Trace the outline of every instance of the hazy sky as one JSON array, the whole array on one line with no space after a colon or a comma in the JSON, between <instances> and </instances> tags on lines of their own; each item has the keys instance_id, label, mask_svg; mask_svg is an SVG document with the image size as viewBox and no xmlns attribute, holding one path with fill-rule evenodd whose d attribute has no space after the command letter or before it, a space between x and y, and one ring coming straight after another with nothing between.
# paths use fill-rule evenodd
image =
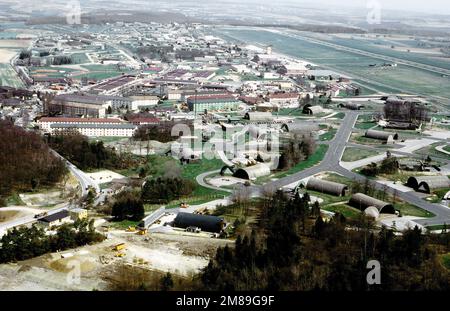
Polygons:
<instances>
[{"instance_id":1,"label":"hazy sky","mask_svg":"<svg viewBox=\"0 0 450 311\"><path fill-rule=\"evenodd\" d=\"M330 4L340 6L344 6L366 8L368 3L372 1L376 1L380 3L382 9L410 11L422 12L427 13L446 14L450 14L450 0L317 0L313 1L309 0L281 0L280 2L284 1L290 3L308 3L323 4L325 5ZM262 0L265 2L271 2L274 0Z\"/></svg>"}]
</instances>

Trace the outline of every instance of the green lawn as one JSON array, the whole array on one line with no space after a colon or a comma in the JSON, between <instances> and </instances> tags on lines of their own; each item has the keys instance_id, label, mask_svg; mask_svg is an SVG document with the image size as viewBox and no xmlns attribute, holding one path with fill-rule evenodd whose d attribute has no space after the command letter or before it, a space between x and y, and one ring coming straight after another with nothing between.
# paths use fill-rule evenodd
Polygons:
<instances>
[{"instance_id":1,"label":"green lawn","mask_svg":"<svg viewBox=\"0 0 450 311\"><path fill-rule=\"evenodd\" d=\"M17 74L11 66L12 65L8 64L4 63L5 64L0 64L0 86L8 86L16 88L23 88L24 84Z\"/></svg>"},{"instance_id":2,"label":"green lawn","mask_svg":"<svg viewBox=\"0 0 450 311\"><path fill-rule=\"evenodd\" d=\"M345 115L345 113L341 112L337 113L337 114L333 116L333 118L344 119Z\"/></svg>"},{"instance_id":3,"label":"green lawn","mask_svg":"<svg viewBox=\"0 0 450 311\"><path fill-rule=\"evenodd\" d=\"M355 124L355 128L359 129L363 129L366 130L376 126L378 124L375 122L358 122Z\"/></svg>"},{"instance_id":4,"label":"green lawn","mask_svg":"<svg viewBox=\"0 0 450 311\"><path fill-rule=\"evenodd\" d=\"M342 161L347 162L351 162L356 161L374 156L379 154L379 152L375 150L370 150L354 147L346 147L342 159Z\"/></svg>"},{"instance_id":5,"label":"green lawn","mask_svg":"<svg viewBox=\"0 0 450 311\"><path fill-rule=\"evenodd\" d=\"M116 222L116 221L111 222L111 226L112 228L121 229L126 229L131 226L132 227L136 227L139 225L140 221L122 220L124 221L120 221Z\"/></svg>"},{"instance_id":6,"label":"green lawn","mask_svg":"<svg viewBox=\"0 0 450 311\"><path fill-rule=\"evenodd\" d=\"M410 216L419 217L430 218L435 216L434 214L418 207L405 202L401 202L401 203L398 202L394 204L395 209L399 211L400 211L401 215L404 216Z\"/></svg>"},{"instance_id":7,"label":"green lawn","mask_svg":"<svg viewBox=\"0 0 450 311\"><path fill-rule=\"evenodd\" d=\"M19 206L26 205L21 199L18 193L15 192L10 195L10 196L6 198L6 202L7 206L17 205Z\"/></svg>"},{"instance_id":8,"label":"green lawn","mask_svg":"<svg viewBox=\"0 0 450 311\"><path fill-rule=\"evenodd\" d=\"M314 154L313 154L306 160L299 163L290 169L286 171L280 171L274 174L267 176L262 177L257 179L254 183L257 184L262 184L272 179L277 179L285 177L311 167L319 163L323 158L327 151L329 147L328 145L319 145L316 150Z\"/></svg>"},{"instance_id":9,"label":"green lawn","mask_svg":"<svg viewBox=\"0 0 450 311\"><path fill-rule=\"evenodd\" d=\"M73 64L78 64L87 63L91 61L89 59L86 55L86 53L82 52L78 53L75 53L71 54L71 58L73 62Z\"/></svg>"},{"instance_id":10,"label":"green lawn","mask_svg":"<svg viewBox=\"0 0 450 311\"><path fill-rule=\"evenodd\" d=\"M206 159L202 159L199 163L195 163L189 164L182 166L182 177L195 181L195 178L202 173L215 170L221 169L225 164L219 159L212 159L210 160ZM196 197L202 197L206 196L206 197L210 198L211 196L217 198L223 198L224 195L229 195L229 193L224 191L222 192L211 189L198 185L194 191L191 196ZM200 202L196 204L201 204Z\"/></svg>"},{"instance_id":11,"label":"green lawn","mask_svg":"<svg viewBox=\"0 0 450 311\"><path fill-rule=\"evenodd\" d=\"M445 268L446 267L449 271L450 269L450 253L443 255L442 256L442 262Z\"/></svg>"},{"instance_id":12,"label":"green lawn","mask_svg":"<svg viewBox=\"0 0 450 311\"><path fill-rule=\"evenodd\" d=\"M322 207L322 209L328 211L341 214L347 218L352 219L357 219L361 216L361 211L346 204L342 204L338 205L330 205Z\"/></svg>"},{"instance_id":13,"label":"green lawn","mask_svg":"<svg viewBox=\"0 0 450 311\"><path fill-rule=\"evenodd\" d=\"M299 163L287 171L276 174L272 177L278 178L281 178L295 173L311 167L319 163L322 161L329 147L328 145L319 145L316 150L314 154L313 154L306 160Z\"/></svg>"},{"instance_id":14,"label":"green lawn","mask_svg":"<svg viewBox=\"0 0 450 311\"><path fill-rule=\"evenodd\" d=\"M337 129L333 128L329 130L328 131L328 132L319 136L319 140L322 141L329 141L333 139L334 138L337 131Z\"/></svg>"},{"instance_id":15,"label":"green lawn","mask_svg":"<svg viewBox=\"0 0 450 311\"><path fill-rule=\"evenodd\" d=\"M426 230L427 229L431 231L443 230L444 229L444 225L434 225L430 226L426 226ZM445 225L445 227L447 230L448 231L450 230L450 226L449 225Z\"/></svg>"},{"instance_id":16,"label":"green lawn","mask_svg":"<svg viewBox=\"0 0 450 311\"><path fill-rule=\"evenodd\" d=\"M427 201L434 203L440 203L445 195L446 193L450 191L450 188L444 188L440 189L435 189L431 192L433 192L433 195L428 198L427 197Z\"/></svg>"}]
</instances>

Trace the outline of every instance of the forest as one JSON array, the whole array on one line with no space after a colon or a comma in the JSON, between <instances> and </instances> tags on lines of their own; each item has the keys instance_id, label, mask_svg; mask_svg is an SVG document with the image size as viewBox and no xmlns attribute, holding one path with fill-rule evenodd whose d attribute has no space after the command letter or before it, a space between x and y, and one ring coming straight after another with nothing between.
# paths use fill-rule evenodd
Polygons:
<instances>
[{"instance_id":1,"label":"forest","mask_svg":"<svg viewBox=\"0 0 450 311\"><path fill-rule=\"evenodd\" d=\"M200 275L202 289L210 290L321 290L325 291L416 290L447 290L450 283L450 273L439 260L439 255L450 251L450 233L436 234L424 234L416 227L406 231L401 235L397 235L389 228L376 229L372 219L363 216L357 221L350 221L338 213L328 222L308 208L308 202L298 196L293 199L288 198L281 192L277 192L274 197L261 202L261 213L258 223L250 233L237 238L234 249L227 247L219 249L215 257ZM366 276L369 271L366 267L368 260L378 260L381 265L381 285L367 285Z\"/></svg>"},{"instance_id":2,"label":"forest","mask_svg":"<svg viewBox=\"0 0 450 311\"><path fill-rule=\"evenodd\" d=\"M112 277L111 287L115 289L142 290L197 290L220 291L349 291L447 291L450 283L450 274L441 261L440 255L450 252L450 233L435 234L423 233L416 227L398 235L392 230L384 227L376 229L373 219L362 216L357 220L350 220L338 213L330 219L324 218L317 203L310 209L308 196L298 196L291 197L279 191L274 194L258 201L255 207L260 211L256 222L241 233L236 239L233 247L225 246L218 249L215 256L201 272L187 278L182 278L175 275L158 275L138 270L126 270ZM374 259L381 263L381 284L368 285L367 280L367 262Z\"/></svg>"},{"instance_id":3,"label":"forest","mask_svg":"<svg viewBox=\"0 0 450 311\"><path fill-rule=\"evenodd\" d=\"M50 149L41 138L38 134L20 128L7 121L0 121L0 152L0 205L5 198L14 191L31 191L41 186L49 186L59 182L67 172L64 162L58 157L52 153Z\"/></svg>"},{"instance_id":4,"label":"forest","mask_svg":"<svg viewBox=\"0 0 450 311\"><path fill-rule=\"evenodd\" d=\"M91 141L86 137L77 132L74 132L69 134L61 135L57 133L48 137L48 142L51 148L52 148L69 161L82 170L86 170L103 168L112 169L119 169L126 168L134 163L133 159L126 155L119 155L111 148L105 147L102 141Z\"/></svg>"},{"instance_id":5,"label":"forest","mask_svg":"<svg viewBox=\"0 0 450 311\"><path fill-rule=\"evenodd\" d=\"M83 220L78 220L72 225L66 224L58 228L56 235L47 235L44 229L35 225L29 228L27 227L14 228L11 230L0 239L0 263L14 262L36 257L47 253L60 251L103 241L106 238L101 234L95 231L93 218L91 221Z\"/></svg>"}]
</instances>

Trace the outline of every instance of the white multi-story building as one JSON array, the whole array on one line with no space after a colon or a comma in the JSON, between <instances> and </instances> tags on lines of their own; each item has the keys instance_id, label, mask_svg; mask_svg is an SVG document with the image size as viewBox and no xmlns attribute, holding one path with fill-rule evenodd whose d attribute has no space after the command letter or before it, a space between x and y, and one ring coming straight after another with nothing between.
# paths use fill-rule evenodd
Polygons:
<instances>
[{"instance_id":1,"label":"white multi-story building","mask_svg":"<svg viewBox=\"0 0 450 311\"><path fill-rule=\"evenodd\" d=\"M40 128L43 132L53 134L56 130L58 133L67 134L76 131L83 135L90 137L131 137L134 133L137 127L136 125L124 122L118 119L107 119L85 118L41 118L38 122Z\"/></svg>"}]
</instances>

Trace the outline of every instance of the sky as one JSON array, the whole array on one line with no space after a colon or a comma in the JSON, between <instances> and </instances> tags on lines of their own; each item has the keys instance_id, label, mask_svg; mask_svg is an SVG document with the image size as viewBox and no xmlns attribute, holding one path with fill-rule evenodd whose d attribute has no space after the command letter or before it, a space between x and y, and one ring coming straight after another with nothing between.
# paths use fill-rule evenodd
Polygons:
<instances>
[{"instance_id":1,"label":"sky","mask_svg":"<svg viewBox=\"0 0 450 311\"><path fill-rule=\"evenodd\" d=\"M309 0L279 0L279 3L313 3L317 5L321 4L339 6L345 6L366 9L369 2L377 2L381 5L381 9L422 12L436 14L450 14L450 0L317 0L313 1ZM274 0L263 0L260 2L271 2Z\"/></svg>"}]
</instances>

